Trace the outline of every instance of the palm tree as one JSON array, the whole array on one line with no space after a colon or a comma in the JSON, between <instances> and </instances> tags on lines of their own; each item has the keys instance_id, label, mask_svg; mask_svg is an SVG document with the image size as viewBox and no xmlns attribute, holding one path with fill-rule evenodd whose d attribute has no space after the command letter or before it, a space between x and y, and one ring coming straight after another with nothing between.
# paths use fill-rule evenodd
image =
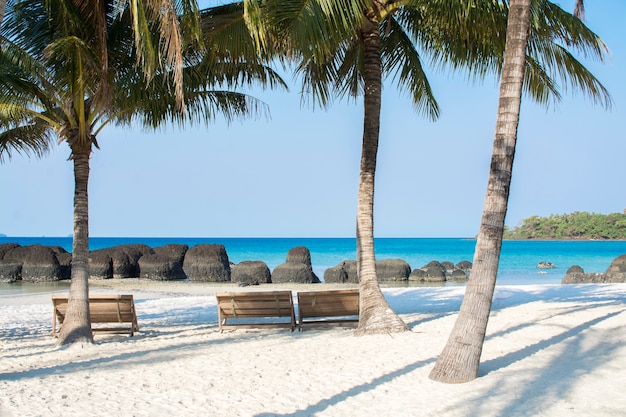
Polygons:
<instances>
[{"instance_id":1,"label":"palm tree","mask_svg":"<svg viewBox=\"0 0 626 417\"><path fill-rule=\"evenodd\" d=\"M516 143L522 93L524 87L527 48L534 46L529 41L529 32L532 14L531 0L510 0L505 51L500 90L500 95L489 178L481 224L476 244L473 267L457 320L442 353L430 374L430 378L437 381L451 383L460 383L472 380L477 377L483 345L495 287L509 194ZM610 104L609 98L605 95L603 101L606 106ZM592 97L603 99L591 91Z\"/></svg>"},{"instance_id":2,"label":"palm tree","mask_svg":"<svg viewBox=\"0 0 626 417\"><path fill-rule=\"evenodd\" d=\"M304 81L303 90L312 94L315 103L327 106L334 95L357 97L363 94L364 120L357 216L357 265L360 285L361 307L358 334L404 331L407 327L390 308L382 293L376 276L373 219L374 185L379 135L382 81L383 76L393 75L399 87L409 91L416 109L434 120L440 113L422 65L425 55L436 67L447 66L455 70L467 70L469 74L480 78L490 71L498 72L502 65L503 37L498 35L506 31L506 8L499 2L491 0L477 1L458 0L453 2L414 0L399 2L392 0L359 0L327 1L323 0L265 1L246 0L249 25L254 28L260 45L269 44L267 27L277 31L276 38L283 40ZM599 89L597 81L567 53L555 48L553 38L562 32L569 35L572 28L561 21L565 17L556 10L550 10L550 23L533 31L535 49L524 65L529 66L527 89L540 102L559 96L552 79L545 71L544 63L562 68L562 73L577 72L574 82L592 90ZM576 44L591 43L595 38L588 33L578 33L570 36Z\"/></svg>"},{"instance_id":3,"label":"palm tree","mask_svg":"<svg viewBox=\"0 0 626 417\"><path fill-rule=\"evenodd\" d=\"M380 288L376 274L373 215L375 176L379 137L381 99L384 74L396 73L398 86L409 90L417 110L435 120L440 112L422 67L422 61L415 45L423 35L427 22L418 2L372 1L339 1L307 0L284 2L263 2L261 7L255 0L245 0L248 22L258 36L258 44L269 45L270 27L275 33L272 39L280 39L285 45L287 58L297 62L297 70L303 77L303 90L311 92L315 104L328 105L334 93L340 96L348 95L355 98L363 94L364 114L356 229L357 251L357 270L360 288L360 319L356 335L407 331L407 326L389 306ZM450 53L450 59L462 60L458 55Z\"/></svg>"},{"instance_id":4,"label":"palm tree","mask_svg":"<svg viewBox=\"0 0 626 417\"><path fill-rule=\"evenodd\" d=\"M167 122L180 123L203 121L207 122L219 113L228 117L241 117L263 111L264 105L251 97L228 90L212 90L217 86L234 86L253 83L272 84L282 82L273 71L261 65L247 66L242 61L230 66L227 61L200 53L191 44L180 65L185 84L172 84L177 71L169 60L161 60L161 65L151 64L156 70L146 78L135 64L141 60L137 42L133 40L133 17L128 7L118 8L119 2L107 2L101 10L106 18L105 31L97 32L87 15L94 10L79 8L72 0L25 0L10 5L2 28L0 98L1 144L48 143L54 135L69 144L74 168L75 185L74 204L74 229L70 301L58 344L93 342L90 323L88 299L88 194L89 160L99 132L110 123L126 124L139 123L146 127L157 127ZM158 23L146 21L151 30L144 33L150 37L139 40L145 45L158 43L161 35L154 31Z\"/></svg>"}]
</instances>

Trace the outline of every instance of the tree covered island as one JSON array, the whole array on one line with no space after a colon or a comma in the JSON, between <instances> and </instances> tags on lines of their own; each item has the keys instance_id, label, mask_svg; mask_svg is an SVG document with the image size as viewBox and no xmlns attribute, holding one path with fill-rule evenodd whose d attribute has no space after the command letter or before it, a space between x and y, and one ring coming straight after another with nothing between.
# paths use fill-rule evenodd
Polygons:
<instances>
[{"instance_id":1,"label":"tree covered island","mask_svg":"<svg viewBox=\"0 0 626 417\"><path fill-rule=\"evenodd\" d=\"M556 215L552 214L547 217L532 216L523 220L519 226L504 231L504 239L570 239L593 240L620 239L626 239L626 208L623 213L600 214L584 212L575 212L568 214Z\"/></svg>"}]
</instances>

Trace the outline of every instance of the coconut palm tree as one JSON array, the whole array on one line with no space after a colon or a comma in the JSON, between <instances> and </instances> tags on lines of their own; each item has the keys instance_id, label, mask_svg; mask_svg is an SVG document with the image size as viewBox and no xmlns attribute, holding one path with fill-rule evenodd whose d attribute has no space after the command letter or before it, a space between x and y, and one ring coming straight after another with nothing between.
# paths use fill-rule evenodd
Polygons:
<instances>
[{"instance_id":1,"label":"coconut palm tree","mask_svg":"<svg viewBox=\"0 0 626 417\"><path fill-rule=\"evenodd\" d=\"M181 63L181 75L185 77L185 85L173 83L177 72L174 64L166 59L151 63L155 71L146 77L136 62L158 58L142 56L133 35L133 14L126 3L104 1L105 31L93 31L94 25L87 15L94 10L79 8L72 0L25 0L10 4L2 28L0 94L0 144L7 144L47 144L55 136L70 147L75 179L74 210L74 226L70 301L58 344L93 342L90 323L88 300L88 196L89 160L94 147L98 148L97 136L102 129L112 123L127 125L138 123L150 129L168 123L207 122L220 113L228 118L245 116L263 111L265 105L253 98L224 88L255 83L274 84L282 82L273 71L262 65L247 65L243 61L232 63L193 46L180 46L186 52ZM158 22L146 20L149 29L140 41L142 45L157 44L163 35L157 32Z\"/></svg>"},{"instance_id":2,"label":"coconut palm tree","mask_svg":"<svg viewBox=\"0 0 626 417\"><path fill-rule=\"evenodd\" d=\"M303 90L311 93L314 103L327 106L335 95L357 97L363 94L364 118L356 226L357 254L357 270L360 288L360 317L357 335L406 331L408 327L391 308L383 296L376 274L373 215L375 175L379 136L383 76L395 73L398 86L409 91L417 110L434 120L438 116L439 110L424 71L416 44L431 42L424 37L428 24L428 11L424 12L419 2L371 1L341 1L305 0L285 2L263 2L261 7L256 1L246 1L248 20L261 45L268 45L267 37L274 31L273 39L281 39L288 59L296 62L297 71L303 78ZM456 53L457 49L450 48L445 52L451 60L459 64L486 65L489 60L466 60L475 50L466 49L462 56ZM450 45L444 39L442 50ZM458 25L454 30L463 32Z\"/></svg>"},{"instance_id":3,"label":"coconut palm tree","mask_svg":"<svg viewBox=\"0 0 626 417\"><path fill-rule=\"evenodd\" d=\"M430 378L437 381L451 383L461 383L477 378L483 345L495 287L499 261L513 167L522 94L524 85L527 50L533 46L529 39L531 16L538 16L536 8L533 13L532 0L510 0L505 52L500 88L500 94L490 170L487 190L479 233L477 239L472 270L457 320L442 353L430 374ZM606 105L610 104L610 97L590 91L591 95ZM603 45L599 44L596 51L601 51Z\"/></svg>"},{"instance_id":4,"label":"coconut palm tree","mask_svg":"<svg viewBox=\"0 0 626 417\"><path fill-rule=\"evenodd\" d=\"M373 218L374 184L379 135L382 82L384 76L393 76L399 88L408 90L417 110L434 120L440 112L427 79L424 61L430 61L434 66L466 71L472 76L480 78L490 71L497 72L501 70L506 26L506 6L501 2L492 0L468 1L409 0L400 2L392 0L320 0L266 1L246 0L248 20L260 46L268 44L268 27L279 33L273 37L282 40L304 81L303 91L311 93L315 103L325 106L336 96L363 97L364 118L357 215L357 264L360 286L360 319L357 334L403 331L407 327L385 302L376 277ZM564 22L567 18L557 8L545 8L551 21L533 29L533 49L524 65L528 67L526 89L539 102L560 98L553 79L545 68L558 67L564 74L577 73L572 82L590 90L603 91L597 80L567 52L555 46L555 38L567 37L577 44L593 43L596 39L592 34Z\"/></svg>"}]
</instances>

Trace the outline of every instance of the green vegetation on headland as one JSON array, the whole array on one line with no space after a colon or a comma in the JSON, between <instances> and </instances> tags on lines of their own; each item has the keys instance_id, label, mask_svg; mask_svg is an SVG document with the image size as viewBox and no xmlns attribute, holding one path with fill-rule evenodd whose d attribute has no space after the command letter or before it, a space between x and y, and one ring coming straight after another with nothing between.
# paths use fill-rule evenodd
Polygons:
<instances>
[{"instance_id":1,"label":"green vegetation on headland","mask_svg":"<svg viewBox=\"0 0 626 417\"><path fill-rule=\"evenodd\" d=\"M619 239L626 239L626 209L624 213L612 213L607 215L583 212L576 212L560 215L551 215L547 217L532 216L523 220L522 224L504 232L504 239L569 239L592 240Z\"/></svg>"}]
</instances>

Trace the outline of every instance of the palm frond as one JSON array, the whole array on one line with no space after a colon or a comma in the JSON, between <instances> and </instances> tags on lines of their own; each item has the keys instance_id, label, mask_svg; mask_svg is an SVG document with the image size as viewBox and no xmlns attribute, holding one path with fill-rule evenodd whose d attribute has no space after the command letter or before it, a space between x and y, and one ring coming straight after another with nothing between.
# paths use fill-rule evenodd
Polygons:
<instances>
[{"instance_id":1,"label":"palm frond","mask_svg":"<svg viewBox=\"0 0 626 417\"><path fill-rule=\"evenodd\" d=\"M531 56L527 56L525 66L523 90L526 94L537 103L547 105L560 101L562 97L558 86L553 78L549 75L541 64L541 63Z\"/></svg>"},{"instance_id":2,"label":"palm frond","mask_svg":"<svg viewBox=\"0 0 626 417\"><path fill-rule=\"evenodd\" d=\"M363 78L364 66L364 51L362 43L357 39L353 39L342 44L335 55L331 58L334 60L333 64L337 68L334 84L334 89L339 98L350 97L354 99L364 94L364 82Z\"/></svg>"},{"instance_id":3,"label":"palm frond","mask_svg":"<svg viewBox=\"0 0 626 417\"><path fill-rule=\"evenodd\" d=\"M479 79L491 72L496 71L499 66L504 48L506 25L506 10L499 1L490 1L461 0L450 2L439 0L421 1L417 0L409 0L409 4L394 15L394 19L402 26L409 37L429 60L435 70L442 71L462 72L471 78Z\"/></svg>"},{"instance_id":4,"label":"palm frond","mask_svg":"<svg viewBox=\"0 0 626 417\"><path fill-rule=\"evenodd\" d=\"M572 14L564 10L558 5L548 1L538 3L541 7L537 7L533 14L533 20L537 26L534 28L535 38L545 37L576 52L581 54L586 59L597 60L603 63L608 53L608 48L598 35L588 28L582 21Z\"/></svg>"},{"instance_id":5,"label":"palm frond","mask_svg":"<svg viewBox=\"0 0 626 417\"><path fill-rule=\"evenodd\" d=\"M572 52L579 52L583 58L604 61L608 50L603 41L576 17L548 1L539 1L533 11L533 15L528 50L528 55L540 63L545 70L546 75L553 79L558 79L563 90L580 91L594 103L606 108L610 108L612 104L610 93L594 75L574 56ZM539 84L533 83L527 88L536 88ZM552 98L558 101L561 96L559 95ZM532 94L536 97L542 94ZM553 91L553 89L548 89L544 91Z\"/></svg>"},{"instance_id":6,"label":"palm frond","mask_svg":"<svg viewBox=\"0 0 626 417\"><path fill-rule=\"evenodd\" d=\"M50 130L45 125L34 123L32 124L19 126L9 129L2 129L0 132L0 162L11 159L15 153L22 155L31 156L42 157L49 152L52 141Z\"/></svg>"},{"instance_id":7,"label":"palm frond","mask_svg":"<svg viewBox=\"0 0 626 417\"><path fill-rule=\"evenodd\" d=\"M545 44L539 46L533 55L539 57L547 74L551 78L559 78L564 91L568 91L568 87L575 91L580 91L586 96L590 98L592 102L606 108L610 108L612 104L612 100L609 92L592 73L565 48L556 44ZM538 45L532 44L528 47L533 49ZM536 87L536 82L530 85ZM556 97L557 101L560 96Z\"/></svg>"},{"instance_id":8,"label":"palm frond","mask_svg":"<svg viewBox=\"0 0 626 417\"><path fill-rule=\"evenodd\" d=\"M269 116L269 107L260 100L248 95L236 92L212 90L210 91L196 91L185 95L188 110L184 113L171 111L176 105L172 95L162 96L150 96L152 100L144 102L144 106L135 108L131 111L116 115L114 122L121 125L139 123L147 129L156 129L167 122L179 125L187 123L200 123L206 125L220 116L228 122L238 119L250 117Z\"/></svg>"},{"instance_id":9,"label":"palm frond","mask_svg":"<svg viewBox=\"0 0 626 417\"><path fill-rule=\"evenodd\" d=\"M431 88L419 54L414 44L407 34L394 18L390 17L385 22L386 29L383 38L383 68L385 73L394 73L393 78L397 83L400 90L409 92L417 112L427 115L430 119L434 120L438 118L440 111Z\"/></svg>"},{"instance_id":10,"label":"palm frond","mask_svg":"<svg viewBox=\"0 0 626 417\"><path fill-rule=\"evenodd\" d=\"M227 60L234 63L243 62L264 62L272 59L271 47L267 44L262 50L258 49L257 41L244 18L243 6L240 2L206 9L201 11L201 25L204 35L205 54L203 59Z\"/></svg>"}]
</instances>

